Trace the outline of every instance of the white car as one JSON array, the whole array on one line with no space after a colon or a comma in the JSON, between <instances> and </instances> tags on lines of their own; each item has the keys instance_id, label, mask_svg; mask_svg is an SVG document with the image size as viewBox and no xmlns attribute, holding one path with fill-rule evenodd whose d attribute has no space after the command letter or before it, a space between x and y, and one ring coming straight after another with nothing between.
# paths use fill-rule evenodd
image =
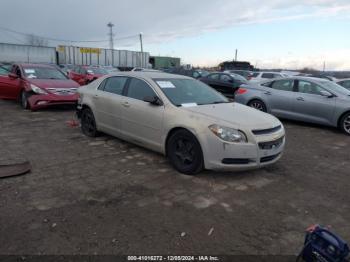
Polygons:
<instances>
[{"instance_id":1,"label":"white car","mask_svg":"<svg viewBox=\"0 0 350 262\"><path fill-rule=\"evenodd\" d=\"M290 76L288 75L283 73L275 72L254 72L251 77L250 80L250 82L260 82L266 80L280 78L284 78Z\"/></svg>"},{"instance_id":2,"label":"white car","mask_svg":"<svg viewBox=\"0 0 350 262\"><path fill-rule=\"evenodd\" d=\"M175 169L182 173L189 174L196 174L204 168L215 170L242 170L262 167L275 163L282 155L285 143L285 129L279 120L273 116L243 105L229 102L224 96L205 84L195 79L180 75L152 72L121 72L102 77L78 90L80 97L78 104L78 115L81 120L82 131L85 135L93 137L100 131L161 153L167 156Z\"/></svg>"}]
</instances>

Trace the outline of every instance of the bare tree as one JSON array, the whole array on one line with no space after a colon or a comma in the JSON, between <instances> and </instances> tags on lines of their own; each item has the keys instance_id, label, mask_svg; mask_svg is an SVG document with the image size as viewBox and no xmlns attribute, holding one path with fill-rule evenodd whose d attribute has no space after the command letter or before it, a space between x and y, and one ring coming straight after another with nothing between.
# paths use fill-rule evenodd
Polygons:
<instances>
[{"instance_id":1,"label":"bare tree","mask_svg":"<svg viewBox=\"0 0 350 262\"><path fill-rule=\"evenodd\" d=\"M29 45L36 46L48 46L48 40L45 39L35 35L31 34L27 36L27 42Z\"/></svg>"}]
</instances>

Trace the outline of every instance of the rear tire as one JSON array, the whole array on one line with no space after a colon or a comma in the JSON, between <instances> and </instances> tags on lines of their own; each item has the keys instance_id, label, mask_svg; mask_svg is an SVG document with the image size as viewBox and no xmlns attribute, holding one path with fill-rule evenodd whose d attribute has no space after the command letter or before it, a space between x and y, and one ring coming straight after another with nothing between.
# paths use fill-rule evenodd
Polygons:
<instances>
[{"instance_id":1,"label":"rear tire","mask_svg":"<svg viewBox=\"0 0 350 262\"><path fill-rule=\"evenodd\" d=\"M267 112L267 108L264 102L260 100L256 99L255 99L251 101L247 104L247 105L258 110L263 112Z\"/></svg>"},{"instance_id":2,"label":"rear tire","mask_svg":"<svg viewBox=\"0 0 350 262\"><path fill-rule=\"evenodd\" d=\"M181 173L189 175L194 175L202 171L204 167L204 163L202 150L200 145L197 139L193 134L186 130L179 130L172 134L167 143L167 155L171 163L176 170Z\"/></svg>"},{"instance_id":3,"label":"rear tire","mask_svg":"<svg viewBox=\"0 0 350 262\"><path fill-rule=\"evenodd\" d=\"M339 125L340 128L343 133L345 133L345 134L350 136L350 112L349 112L345 114L344 114L340 120Z\"/></svg>"},{"instance_id":4,"label":"rear tire","mask_svg":"<svg viewBox=\"0 0 350 262\"><path fill-rule=\"evenodd\" d=\"M95 137L99 134L98 133L94 116L92 111L88 108L84 108L82 111L81 118L81 129L84 135L88 136L89 137Z\"/></svg>"}]
</instances>

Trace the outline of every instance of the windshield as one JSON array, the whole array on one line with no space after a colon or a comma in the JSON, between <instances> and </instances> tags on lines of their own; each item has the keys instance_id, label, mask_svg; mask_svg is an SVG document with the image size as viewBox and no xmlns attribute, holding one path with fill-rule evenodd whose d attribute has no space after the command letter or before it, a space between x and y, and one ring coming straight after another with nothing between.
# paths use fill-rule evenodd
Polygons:
<instances>
[{"instance_id":1,"label":"windshield","mask_svg":"<svg viewBox=\"0 0 350 262\"><path fill-rule=\"evenodd\" d=\"M339 93L345 95L349 95L350 97L350 91L344 87L340 85L330 81L322 81L322 85L328 89L329 91L333 91L333 90Z\"/></svg>"},{"instance_id":2,"label":"windshield","mask_svg":"<svg viewBox=\"0 0 350 262\"><path fill-rule=\"evenodd\" d=\"M96 74L104 74L102 75L108 74L108 71L102 68L87 68L87 72L89 73Z\"/></svg>"},{"instance_id":3,"label":"windshield","mask_svg":"<svg viewBox=\"0 0 350 262\"><path fill-rule=\"evenodd\" d=\"M179 106L183 106L185 107L191 105L191 106L200 105L222 103L229 103L228 99L210 87L203 83L197 80L191 79L173 79L153 79L167 97L174 105Z\"/></svg>"},{"instance_id":4,"label":"windshield","mask_svg":"<svg viewBox=\"0 0 350 262\"><path fill-rule=\"evenodd\" d=\"M24 73L27 78L38 79L61 79L63 80L68 79L62 72L54 68L46 67L26 67L28 68L24 68Z\"/></svg>"}]
</instances>

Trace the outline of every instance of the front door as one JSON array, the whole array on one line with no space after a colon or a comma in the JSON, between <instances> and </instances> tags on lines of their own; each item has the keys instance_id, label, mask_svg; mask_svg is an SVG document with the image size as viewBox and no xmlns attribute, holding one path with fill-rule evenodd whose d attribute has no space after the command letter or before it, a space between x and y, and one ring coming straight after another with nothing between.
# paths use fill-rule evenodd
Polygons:
<instances>
[{"instance_id":1,"label":"front door","mask_svg":"<svg viewBox=\"0 0 350 262\"><path fill-rule=\"evenodd\" d=\"M319 85L315 83L309 81L303 80L298 80L296 97L294 101L294 105L293 110L295 113L298 120L309 122L324 124L331 124L333 117L335 109L336 101L336 97L329 97L321 95L321 91L325 90Z\"/></svg>"},{"instance_id":2,"label":"front door","mask_svg":"<svg viewBox=\"0 0 350 262\"><path fill-rule=\"evenodd\" d=\"M164 106L159 106L153 105L148 102L143 101L145 97L153 97L157 95L151 86L143 80L132 77L126 88L125 96L122 103L123 108L122 123L122 130L125 136L128 136L130 140L138 144L157 150L161 149L162 126L164 111Z\"/></svg>"},{"instance_id":3,"label":"front door","mask_svg":"<svg viewBox=\"0 0 350 262\"><path fill-rule=\"evenodd\" d=\"M0 98L7 99L18 99L21 91L21 84L22 82L21 77L21 73L18 67L14 66L12 70L12 74L17 75L17 78L9 76L10 72L5 69L0 67Z\"/></svg>"}]
</instances>

